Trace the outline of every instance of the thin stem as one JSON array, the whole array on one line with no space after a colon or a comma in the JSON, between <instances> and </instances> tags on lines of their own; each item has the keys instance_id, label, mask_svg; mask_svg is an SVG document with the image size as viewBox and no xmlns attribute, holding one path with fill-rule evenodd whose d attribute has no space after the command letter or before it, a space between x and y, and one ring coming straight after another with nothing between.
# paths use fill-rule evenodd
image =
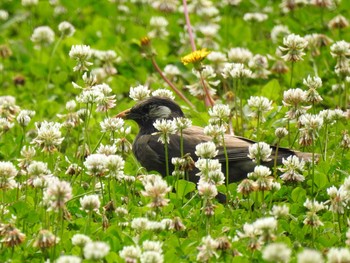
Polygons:
<instances>
[{"instance_id":1,"label":"thin stem","mask_svg":"<svg viewBox=\"0 0 350 263\"><path fill-rule=\"evenodd\" d=\"M168 152L168 144L166 140L164 144L165 154L166 170L166 176L169 176L169 167Z\"/></svg>"},{"instance_id":2,"label":"thin stem","mask_svg":"<svg viewBox=\"0 0 350 263\"><path fill-rule=\"evenodd\" d=\"M274 178L277 179L277 165L278 153L280 141L280 139L279 139L277 144L276 147L274 161Z\"/></svg>"},{"instance_id":3,"label":"thin stem","mask_svg":"<svg viewBox=\"0 0 350 263\"><path fill-rule=\"evenodd\" d=\"M192 27L190 21L187 5L187 1L185 0L183 0L184 13L186 21L187 30L189 35L190 44L191 44L192 51L195 51L196 49L196 48L192 31Z\"/></svg>"},{"instance_id":4,"label":"thin stem","mask_svg":"<svg viewBox=\"0 0 350 263\"><path fill-rule=\"evenodd\" d=\"M291 67L291 74L290 83L290 87L289 87L291 90L292 86L294 72L294 62L292 62Z\"/></svg>"},{"instance_id":5,"label":"thin stem","mask_svg":"<svg viewBox=\"0 0 350 263\"><path fill-rule=\"evenodd\" d=\"M324 153L324 158L322 159L326 160L327 159L327 155L328 139L328 124L325 124L325 138Z\"/></svg>"},{"instance_id":6,"label":"thin stem","mask_svg":"<svg viewBox=\"0 0 350 263\"><path fill-rule=\"evenodd\" d=\"M154 57L151 57L151 61L153 66L159 74L163 80L167 83L178 96L188 104L191 108L195 109L195 107L187 98L170 80L165 76L159 67Z\"/></svg>"},{"instance_id":7,"label":"thin stem","mask_svg":"<svg viewBox=\"0 0 350 263\"><path fill-rule=\"evenodd\" d=\"M208 106L213 107L215 103L213 99L210 94L209 90L204 80L204 78L201 71L200 72L200 80L202 84L205 94L205 105Z\"/></svg>"},{"instance_id":8,"label":"thin stem","mask_svg":"<svg viewBox=\"0 0 350 263\"><path fill-rule=\"evenodd\" d=\"M51 53L49 61L49 70L48 75L46 88L48 89L49 87L50 82L51 78L52 68L52 60L55 53L59 45L63 39L64 38L64 34L61 34L60 38L59 38L54 47Z\"/></svg>"},{"instance_id":9,"label":"thin stem","mask_svg":"<svg viewBox=\"0 0 350 263\"><path fill-rule=\"evenodd\" d=\"M229 162L227 150L225 142L224 133L223 135L223 139L222 141L223 147L225 158L225 164L226 172L225 170L226 180L226 187L228 190L229 180Z\"/></svg>"},{"instance_id":10,"label":"thin stem","mask_svg":"<svg viewBox=\"0 0 350 263\"><path fill-rule=\"evenodd\" d=\"M315 166L315 146L314 139L312 139L312 196L314 199L314 182Z\"/></svg>"}]
</instances>

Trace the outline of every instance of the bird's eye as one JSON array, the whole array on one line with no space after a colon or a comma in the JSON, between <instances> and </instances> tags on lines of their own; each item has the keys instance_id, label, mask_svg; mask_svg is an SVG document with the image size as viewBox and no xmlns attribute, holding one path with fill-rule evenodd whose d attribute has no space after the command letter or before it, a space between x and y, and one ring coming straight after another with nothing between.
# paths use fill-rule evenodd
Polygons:
<instances>
[{"instance_id":1,"label":"bird's eye","mask_svg":"<svg viewBox=\"0 0 350 263\"><path fill-rule=\"evenodd\" d=\"M150 107L149 112L150 117L155 119L160 118L168 118L171 114L171 109L165 106L152 106L154 107Z\"/></svg>"}]
</instances>

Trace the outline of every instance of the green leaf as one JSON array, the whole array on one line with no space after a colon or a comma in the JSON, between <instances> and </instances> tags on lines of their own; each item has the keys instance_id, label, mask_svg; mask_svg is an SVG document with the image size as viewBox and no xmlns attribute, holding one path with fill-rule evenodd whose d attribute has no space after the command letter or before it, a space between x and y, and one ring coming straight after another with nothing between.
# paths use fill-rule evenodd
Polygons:
<instances>
[{"instance_id":1,"label":"green leaf","mask_svg":"<svg viewBox=\"0 0 350 263\"><path fill-rule=\"evenodd\" d=\"M270 81L262 88L261 95L266 97L271 100L276 101L279 99L282 92L281 93L281 88L279 83L277 79L273 79Z\"/></svg>"},{"instance_id":2,"label":"green leaf","mask_svg":"<svg viewBox=\"0 0 350 263\"><path fill-rule=\"evenodd\" d=\"M328 179L326 174L324 173L315 173L314 181L316 185L318 188L322 188L326 186L328 183Z\"/></svg>"},{"instance_id":3,"label":"green leaf","mask_svg":"<svg viewBox=\"0 0 350 263\"><path fill-rule=\"evenodd\" d=\"M306 190L300 187L298 187L294 189L291 194L292 200L297 203L303 202L306 198Z\"/></svg>"},{"instance_id":4,"label":"green leaf","mask_svg":"<svg viewBox=\"0 0 350 263\"><path fill-rule=\"evenodd\" d=\"M179 195L180 196L184 196L191 192L193 192L196 188L196 184L193 184L195 183L184 180L178 180L175 184L175 188Z\"/></svg>"}]
</instances>

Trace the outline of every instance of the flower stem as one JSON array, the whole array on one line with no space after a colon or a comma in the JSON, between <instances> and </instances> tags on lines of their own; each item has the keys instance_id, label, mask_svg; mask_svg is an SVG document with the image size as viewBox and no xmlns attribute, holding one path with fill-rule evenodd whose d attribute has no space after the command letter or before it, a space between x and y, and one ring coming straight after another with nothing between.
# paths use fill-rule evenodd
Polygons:
<instances>
[{"instance_id":1,"label":"flower stem","mask_svg":"<svg viewBox=\"0 0 350 263\"><path fill-rule=\"evenodd\" d=\"M166 176L169 176L169 167L168 152L168 144L166 140L164 146L165 151L165 155L166 169Z\"/></svg>"},{"instance_id":2,"label":"flower stem","mask_svg":"<svg viewBox=\"0 0 350 263\"><path fill-rule=\"evenodd\" d=\"M159 67L153 55L151 58L151 60L152 64L161 77L172 89L179 97L187 103L190 107L194 109L195 107L187 98L170 80L165 76Z\"/></svg>"},{"instance_id":3,"label":"flower stem","mask_svg":"<svg viewBox=\"0 0 350 263\"><path fill-rule=\"evenodd\" d=\"M192 31L192 27L190 21L187 5L187 1L185 0L183 0L184 13L186 21L187 30L189 35L190 42L192 50L193 51L197 50L196 49L195 42L194 44L194 39Z\"/></svg>"},{"instance_id":4,"label":"flower stem","mask_svg":"<svg viewBox=\"0 0 350 263\"><path fill-rule=\"evenodd\" d=\"M291 89L292 87L293 78L294 72L294 62L292 62L291 67L291 75L289 88Z\"/></svg>"}]
</instances>

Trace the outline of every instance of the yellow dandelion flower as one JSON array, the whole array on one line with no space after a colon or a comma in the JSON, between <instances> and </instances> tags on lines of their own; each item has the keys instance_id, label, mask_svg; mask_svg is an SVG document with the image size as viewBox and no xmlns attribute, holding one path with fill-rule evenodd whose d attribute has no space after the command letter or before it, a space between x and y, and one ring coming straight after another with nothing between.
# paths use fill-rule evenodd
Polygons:
<instances>
[{"instance_id":1,"label":"yellow dandelion flower","mask_svg":"<svg viewBox=\"0 0 350 263\"><path fill-rule=\"evenodd\" d=\"M194 51L187 55L181 58L181 62L185 65L189 64L190 63L197 63L201 61L205 58L207 57L207 55L212 51L208 51L206 48L202 48L204 49Z\"/></svg>"}]
</instances>

